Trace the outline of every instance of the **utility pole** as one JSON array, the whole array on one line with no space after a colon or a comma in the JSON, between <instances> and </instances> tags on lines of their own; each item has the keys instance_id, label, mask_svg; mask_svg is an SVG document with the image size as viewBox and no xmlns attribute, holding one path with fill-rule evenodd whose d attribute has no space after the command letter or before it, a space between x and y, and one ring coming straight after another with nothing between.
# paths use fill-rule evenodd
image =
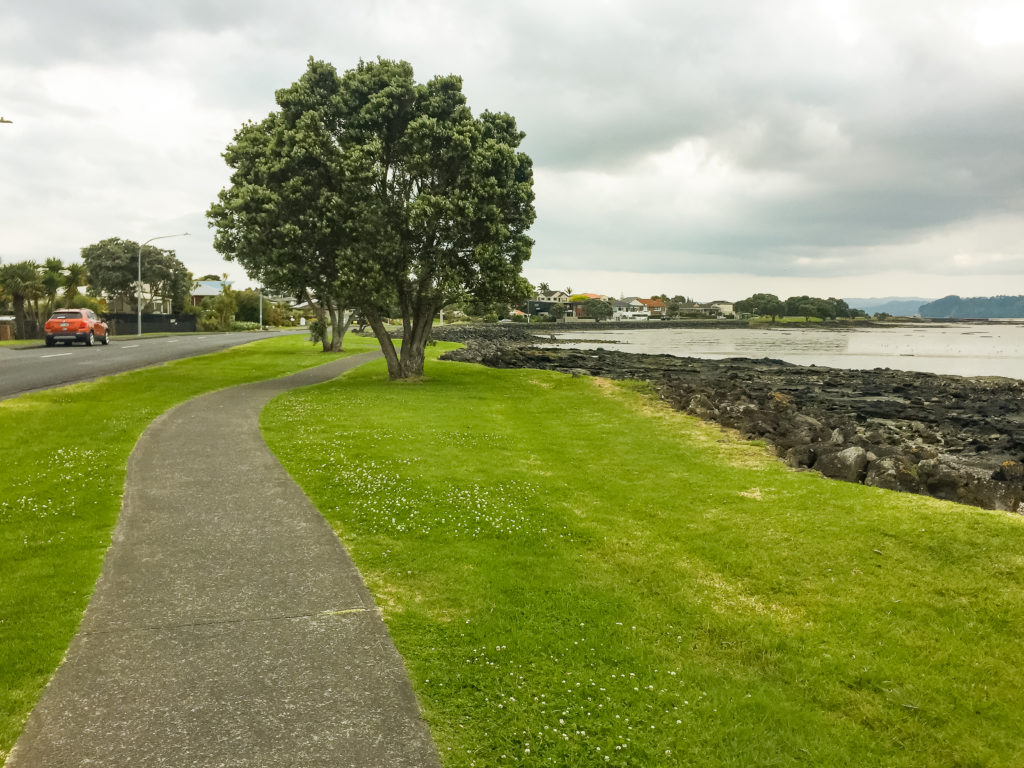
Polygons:
<instances>
[{"instance_id":1,"label":"utility pole","mask_svg":"<svg viewBox=\"0 0 1024 768\"><path fill-rule=\"evenodd\" d=\"M141 326L141 302L142 280L141 272L142 256L142 250L145 245L158 239L164 239L183 236L189 236L189 232L171 235L154 237L146 241L139 246L138 254L137 273L138 282L136 288L137 310L137 335L140 339L142 335Z\"/></svg>"}]
</instances>

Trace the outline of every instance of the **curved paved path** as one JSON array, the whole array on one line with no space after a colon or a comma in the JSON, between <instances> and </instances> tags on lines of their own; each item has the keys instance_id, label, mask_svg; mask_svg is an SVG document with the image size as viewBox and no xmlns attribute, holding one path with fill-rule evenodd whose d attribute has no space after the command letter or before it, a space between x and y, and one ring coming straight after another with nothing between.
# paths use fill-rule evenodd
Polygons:
<instances>
[{"instance_id":1,"label":"curved paved path","mask_svg":"<svg viewBox=\"0 0 1024 768\"><path fill-rule=\"evenodd\" d=\"M348 357L286 378L236 387L196 398L159 417L144 433L130 459L121 515L92 600L65 660L43 694L8 762L10 768L33 766L292 766L310 768L318 766L439 766L439 760L409 684L407 674L368 591L334 533L266 447L258 430L258 414L270 398L288 389L325 381L377 355Z\"/></svg>"}]
</instances>

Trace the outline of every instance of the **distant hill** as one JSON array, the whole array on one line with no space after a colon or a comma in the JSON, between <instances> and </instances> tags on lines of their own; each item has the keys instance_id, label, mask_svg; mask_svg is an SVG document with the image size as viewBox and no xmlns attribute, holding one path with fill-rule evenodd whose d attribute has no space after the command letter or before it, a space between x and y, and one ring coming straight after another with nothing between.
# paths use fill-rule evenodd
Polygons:
<instances>
[{"instance_id":1,"label":"distant hill","mask_svg":"<svg viewBox=\"0 0 1024 768\"><path fill-rule=\"evenodd\" d=\"M1024 296L1007 296L962 298L954 294L920 306L922 317L938 318L985 319L996 318L1024 318Z\"/></svg>"},{"instance_id":2,"label":"distant hill","mask_svg":"<svg viewBox=\"0 0 1024 768\"><path fill-rule=\"evenodd\" d=\"M918 316L921 305L934 301L935 299L914 297L885 297L883 298L846 298L845 300L850 307L860 309L871 314L882 312L898 316Z\"/></svg>"}]
</instances>

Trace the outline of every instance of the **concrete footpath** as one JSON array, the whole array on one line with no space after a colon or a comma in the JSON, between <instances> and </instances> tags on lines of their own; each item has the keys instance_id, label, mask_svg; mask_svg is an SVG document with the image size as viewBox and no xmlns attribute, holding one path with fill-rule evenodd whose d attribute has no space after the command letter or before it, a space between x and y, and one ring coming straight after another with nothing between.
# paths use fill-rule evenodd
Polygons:
<instances>
[{"instance_id":1,"label":"concrete footpath","mask_svg":"<svg viewBox=\"0 0 1024 768\"><path fill-rule=\"evenodd\" d=\"M378 355L368 354L343 359L285 378L236 387L196 398L159 417L143 435L130 458L122 511L95 593L65 660L44 692L8 762L9 768L74 766L193 767L218 766L359 766L440 766L436 751L420 714L403 663L360 576L332 530L268 450L258 431L258 413L272 397L290 388L325 381Z\"/></svg>"}]
</instances>

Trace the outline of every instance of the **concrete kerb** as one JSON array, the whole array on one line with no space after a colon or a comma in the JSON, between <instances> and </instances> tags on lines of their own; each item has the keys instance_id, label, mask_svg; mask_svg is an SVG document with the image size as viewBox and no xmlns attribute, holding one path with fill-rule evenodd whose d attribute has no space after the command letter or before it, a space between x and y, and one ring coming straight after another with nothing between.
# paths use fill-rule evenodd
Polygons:
<instances>
[{"instance_id":1,"label":"concrete kerb","mask_svg":"<svg viewBox=\"0 0 1024 768\"><path fill-rule=\"evenodd\" d=\"M258 429L259 411L279 392L328 380L379 355L371 353L335 361L288 377L230 388L188 401L160 417L144 433L130 458L122 511L93 598L65 660L44 692L7 762L8 767L93 765L112 766L440 766L440 761L420 712L404 667L369 592L334 532L265 446Z\"/></svg>"}]
</instances>

